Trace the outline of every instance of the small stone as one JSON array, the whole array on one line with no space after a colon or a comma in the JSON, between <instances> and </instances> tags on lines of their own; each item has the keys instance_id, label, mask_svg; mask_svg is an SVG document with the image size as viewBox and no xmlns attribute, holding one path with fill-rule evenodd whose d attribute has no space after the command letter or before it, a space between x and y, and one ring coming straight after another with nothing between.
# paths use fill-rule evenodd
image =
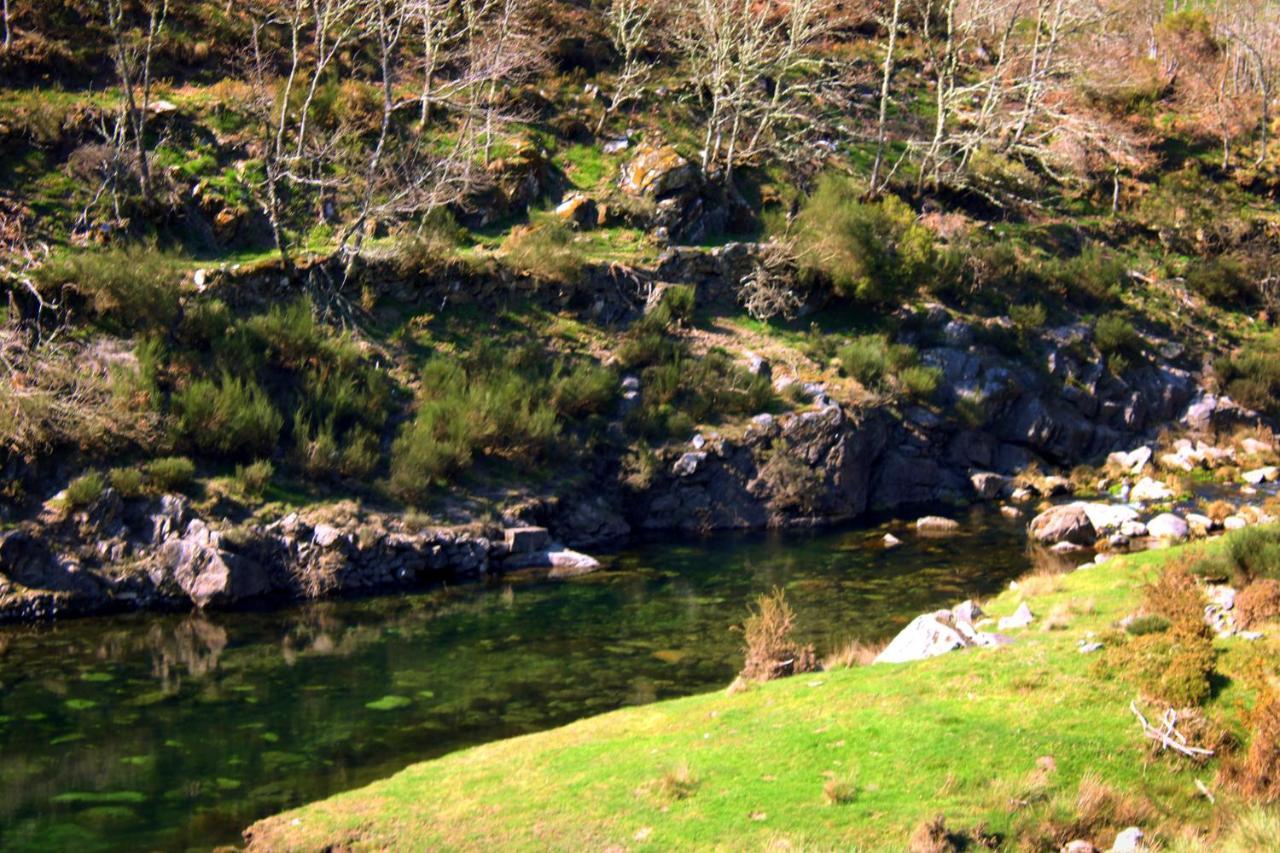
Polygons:
<instances>
[{"instance_id":1,"label":"small stone","mask_svg":"<svg viewBox=\"0 0 1280 853\"><path fill-rule=\"evenodd\" d=\"M1141 538L1147 536L1147 527L1145 523L1136 520L1123 522L1120 526L1120 534L1132 539L1137 538Z\"/></svg>"},{"instance_id":2,"label":"small stone","mask_svg":"<svg viewBox=\"0 0 1280 853\"><path fill-rule=\"evenodd\" d=\"M1129 827L1118 834L1111 848L1109 853L1140 853L1146 848L1143 844L1144 832L1140 827Z\"/></svg>"},{"instance_id":3,"label":"small stone","mask_svg":"<svg viewBox=\"0 0 1280 853\"><path fill-rule=\"evenodd\" d=\"M998 630L1002 631L1012 629L1024 628L1031 624L1034 618L1032 613L1027 603L1023 602L1011 616L1001 618L998 623Z\"/></svg>"},{"instance_id":4,"label":"small stone","mask_svg":"<svg viewBox=\"0 0 1280 853\"><path fill-rule=\"evenodd\" d=\"M1149 477L1142 477L1134 486L1130 493L1130 500L1141 503L1160 502L1170 500L1174 497L1174 492L1164 483Z\"/></svg>"},{"instance_id":5,"label":"small stone","mask_svg":"<svg viewBox=\"0 0 1280 853\"><path fill-rule=\"evenodd\" d=\"M1094 641L1095 642L1089 642L1085 641L1080 644L1078 648L1079 653L1084 654L1088 654L1096 652L1103 648L1103 643Z\"/></svg>"},{"instance_id":6,"label":"small stone","mask_svg":"<svg viewBox=\"0 0 1280 853\"><path fill-rule=\"evenodd\" d=\"M915 525L918 532L925 533L948 533L958 531L961 525L955 520L938 516L925 516L917 520Z\"/></svg>"},{"instance_id":7,"label":"small stone","mask_svg":"<svg viewBox=\"0 0 1280 853\"><path fill-rule=\"evenodd\" d=\"M705 452L686 452L673 465L673 473L681 477L688 477L695 473L702 462L706 461L707 455Z\"/></svg>"},{"instance_id":8,"label":"small stone","mask_svg":"<svg viewBox=\"0 0 1280 853\"><path fill-rule=\"evenodd\" d=\"M1022 511L1013 506L1005 505L1000 507L1001 514L1007 518L1014 519L1019 519L1022 515Z\"/></svg>"},{"instance_id":9,"label":"small stone","mask_svg":"<svg viewBox=\"0 0 1280 853\"><path fill-rule=\"evenodd\" d=\"M339 538L340 532L337 528L327 524L319 524L314 528L313 537L313 541L315 545L321 548L327 548L333 545Z\"/></svg>"},{"instance_id":10,"label":"small stone","mask_svg":"<svg viewBox=\"0 0 1280 853\"><path fill-rule=\"evenodd\" d=\"M887 532L882 539L884 547L889 548L895 547L901 544L901 540L892 534Z\"/></svg>"}]
</instances>

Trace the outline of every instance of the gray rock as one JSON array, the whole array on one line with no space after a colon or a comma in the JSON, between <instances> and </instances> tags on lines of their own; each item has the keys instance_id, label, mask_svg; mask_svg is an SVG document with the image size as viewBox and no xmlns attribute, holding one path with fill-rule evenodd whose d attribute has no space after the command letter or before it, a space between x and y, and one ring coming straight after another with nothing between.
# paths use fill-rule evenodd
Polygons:
<instances>
[{"instance_id":1,"label":"gray rock","mask_svg":"<svg viewBox=\"0 0 1280 853\"><path fill-rule=\"evenodd\" d=\"M706 452L688 452L683 454L674 464L672 470L674 474L680 477L688 477L696 473L699 467L707 458Z\"/></svg>"},{"instance_id":2,"label":"gray rock","mask_svg":"<svg viewBox=\"0 0 1280 853\"><path fill-rule=\"evenodd\" d=\"M1148 848L1144 843L1145 834L1141 828L1134 826L1125 829L1119 833L1110 849L1110 853L1140 853Z\"/></svg>"},{"instance_id":3,"label":"gray rock","mask_svg":"<svg viewBox=\"0 0 1280 853\"><path fill-rule=\"evenodd\" d=\"M1000 619L998 623L998 629L1001 631L1012 629L1018 629L1026 627L1030 625L1034 618L1031 610L1026 602L1023 602L1012 615Z\"/></svg>"},{"instance_id":4,"label":"gray rock","mask_svg":"<svg viewBox=\"0 0 1280 853\"><path fill-rule=\"evenodd\" d=\"M926 516L918 519L915 524L917 532L924 533L952 533L960 530L960 525L956 520L938 516Z\"/></svg>"},{"instance_id":5,"label":"gray rock","mask_svg":"<svg viewBox=\"0 0 1280 853\"><path fill-rule=\"evenodd\" d=\"M1046 546L1064 542L1079 545L1092 545L1098 538L1096 530L1083 506L1076 503L1052 507L1034 518L1029 525L1029 534L1037 542Z\"/></svg>"},{"instance_id":6,"label":"gray rock","mask_svg":"<svg viewBox=\"0 0 1280 853\"><path fill-rule=\"evenodd\" d=\"M985 500L991 500L999 497L1008 489L1009 479L1002 475L991 472L977 472L970 475L970 483L978 497Z\"/></svg>"}]
</instances>

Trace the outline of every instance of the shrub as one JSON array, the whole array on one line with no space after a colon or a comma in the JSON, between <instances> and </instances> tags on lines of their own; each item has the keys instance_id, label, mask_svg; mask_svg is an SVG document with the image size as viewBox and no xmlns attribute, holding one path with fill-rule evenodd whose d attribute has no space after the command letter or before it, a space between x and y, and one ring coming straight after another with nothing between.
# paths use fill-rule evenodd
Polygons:
<instances>
[{"instance_id":1,"label":"shrub","mask_svg":"<svg viewBox=\"0 0 1280 853\"><path fill-rule=\"evenodd\" d=\"M1233 309L1250 300L1252 295L1249 278L1241 262L1236 258L1224 255L1206 260L1196 259L1191 262L1185 274L1186 285L1194 292L1202 296L1208 302Z\"/></svg>"},{"instance_id":2,"label":"shrub","mask_svg":"<svg viewBox=\"0 0 1280 853\"><path fill-rule=\"evenodd\" d=\"M1142 339L1127 320L1115 314L1101 316L1096 322L1094 328L1095 342L1098 349L1107 360L1112 373L1118 375L1124 372L1131 361L1140 357L1142 352Z\"/></svg>"},{"instance_id":3,"label":"shrub","mask_svg":"<svg viewBox=\"0 0 1280 853\"><path fill-rule=\"evenodd\" d=\"M688 325L692 323L696 308L696 288L691 285L669 285L662 291L660 307L667 315L665 319L667 323L674 322L680 325Z\"/></svg>"},{"instance_id":4,"label":"shrub","mask_svg":"<svg viewBox=\"0 0 1280 853\"><path fill-rule=\"evenodd\" d=\"M224 373L218 382L207 379L195 380L173 396L173 403L181 432L193 446L206 453L229 458L244 458L271 453L276 443L282 426L282 419L271 403L265 391L252 380L243 380Z\"/></svg>"},{"instance_id":5,"label":"shrub","mask_svg":"<svg viewBox=\"0 0 1280 853\"><path fill-rule=\"evenodd\" d=\"M1237 402L1262 412L1274 414L1280 411L1280 338L1274 333L1247 341L1238 351L1214 361L1214 372L1222 389Z\"/></svg>"},{"instance_id":6,"label":"shrub","mask_svg":"<svg viewBox=\"0 0 1280 853\"><path fill-rule=\"evenodd\" d=\"M763 681L816 669L816 662L812 646L799 646L793 639L795 616L781 588L775 588L771 593L760 595L744 626L745 659L741 677L749 681Z\"/></svg>"},{"instance_id":7,"label":"shrub","mask_svg":"<svg viewBox=\"0 0 1280 853\"><path fill-rule=\"evenodd\" d=\"M585 260L571 229L559 220L550 220L539 224L513 230L503 245L504 257L513 268L536 279L558 282L571 282L580 276Z\"/></svg>"},{"instance_id":8,"label":"shrub","mask_svg":"<svg viewBox=\"0 0 1280 853\"><path fill-rule=\"evenodd\" d=\"M1038 267L1038 273L1045 287L1073 303L1085 308L1093 308L1116 303L1119 299L1122 285L1126 275L1125 265L1120 258L1095 244L1090 244L1077 255L1064 259L1053 258L1041 262Z\"/></svg>"},{"instance_id":9,"label":"shrub","mask_svg":"<svg viewBox=\"0 0 1280 853\"><path fill-rule=\"evenodd\" d=\"M1247 797L1267 804L1280 798L1280 694L1271 684L1263 687L1256 704L1250 715L1250 737L1248 750L1242 765L1228 766L1226 774Z\"/></svg>"},{"instance_id":10,"label":"shrub","mask_svg":"<svg viewBox=\"0 0 1280 853\"><path fill-rule=\"evenodd\" d=\"M146 476L153 489L163 492L182 492L191 485L195 477L195 464L187 457L163 457L149 461L145 467Z\"/></svg>"},{"instance_id":11,"label":"shrub","mask_svg":"<svg viewBox=\"0 0 1280 853\"><path fill-rule=\"evenodd\" d=\"M1209 630L1204 620L1205 597L1198 583L1184 562L1169 567L1154 581L1143 589L1143 606L1147 613L1159 615L1168 619L1172 626L1187 633L1199 633L1209 637Z\"/></svg>"},{"instance_id":12,"label":"shrub","mask_svg":"<svg viewBox=\"0 0 1280 853\"><path fill-rule=\"evenodd\" d=\"M125 331L167 329L178 313L180 264L176 257L148 247L136 246L104 250L84 250L52 258L36 271L36 277L41 290L51 290L68 284L83 297L93 315L114 330Z\"/></svg>"},{"instance_id":13,"label":"shrub","mask_svg":"<svg viewBox=\"0 0 1280 853\"><path fill-rule=\"evenodd\" d=\"M1236 597L1234 607L1235 616L1245 628L1251 627L1261 622L1280 617L1280 581L1270 578L1264 578L1247 585Z\"/></svg>"},{"instance_id":14,"label":"shrub","mask_svg":"<svg viewBox=\"0 0 1280 853\"><path fill-rule=\"evenodd\" d=\"M837 350L837 356L845 373L870 390L887 391L896 388L914 399L927 399L935 392L941 380L941 371L935 368L919 365L917 351L909 345L891 343L887 335L880 334L858 336Z\"/></svg>"},{"instance_id":15,"label":"shrub","mask_svg":"<svg viewBox=\"0 0 1280 853\"><path fill-rule=\"evenodd\" d=\"M891 303L928 278L936 263L932 232L918 223L912 209L894 195L876 203L861 203L857 186L847 179L828 174L820 179L814 193L805 202L795 221L796 252L802 279L828 281L837 295L869 303Z\"/></svg>"},{"instance_id":16,"label":"shrub","mask_svg":"<svg viewBox=\"0 0 1280 853\"><path fill-rule=\"evenodd\" d=\"M118 467L111 469L108 473L108 480L112 488L123 497L130 498L140 495L143 490L144 477L142 471L136 467Z\"/></svg>"},{"instance_id":17,"label":"shrub","mask_svg":"<svg viewBox=\"0 0 1280 853\"><path fill-rule=\"evenodd\" d=\"M561 369L553 378L553 403L557 411L563 416L576 418L604 412L611 406L617 394L618 380L615 370L582 360L567 371Z\"/></svg>"},{"instance_id":18,"label":"shrub","mask_svg":"<svg viewBox=\"0 0 1280 853\"><path fill-rule=\"evenodd\" d=\"M1154 614L1149 614L1132 619L1125 627L1126 632L1134 636L1162 633L1168 631L1172 623L1165 617Z\"/></svg>"},{"instance_id":19,"label":"shrub","mask_svg":"<svg viewBox=\"0 0 1280 853\"><path fill-rule=\"evenodd\" d=\"M101 496L106 486L106 481L102 474L94 469L74 478L68 485L65 491L65 501L68 508L77 509L87 507Z\"/></svg>"},{"instance_id":20,"label":"shrub","mask_svg":"<svg viewBox=\"0 0 1280 853\"><path fill-rule=\"evenodd\" d=\"M264 460L258 460L246 466L242 465L236 467L234 478L238 488L242 494L259 499L269 486L275 472L274 467L270 461Z\"/></svg>"},{"instance_id":21,"label":"shrub","mask_svg":"<svg viewBox=\"0 0 1280 853\"><path fill-rule=\"evenodd\" d=\"M415 233L406 239L399 241L397 248L397 262L403 274L432 272L445 260L453 256L466 239L466 231L447 208L435 208L426 215Z\"/></svg>"}]
</instances>

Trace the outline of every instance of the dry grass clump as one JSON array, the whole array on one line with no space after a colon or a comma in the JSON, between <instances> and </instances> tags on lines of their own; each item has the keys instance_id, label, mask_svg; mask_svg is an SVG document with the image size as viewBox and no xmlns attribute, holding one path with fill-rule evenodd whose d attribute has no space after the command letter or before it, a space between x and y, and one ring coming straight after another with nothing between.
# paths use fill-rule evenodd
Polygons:
<instances>
[{"instance_id":1,"label":"dry grass clump","mask_svg":"<svg viewBox=\"0 0 1280 853\"><path fill-rule=\"evenodd\" d=\"M1061 602L1055 605L1044 619L1041 626L1043 631L1050 631L1063 630L1069 627L1073 619L1079 616L1093 614L1096 609L1096 602L1091 598L1078 601Z\"/></svg>"},{"instance_id":2,"label":"dry grass clump","mask_svg":"<svg viewBox=\"0 0 1280 853\"><path fill-rule=\"evenodd\" d=\"M1204 509L1202 513L1217 523L1221 523L1227 518L1235 514L1236 510L1235 506L1228 502L1223 500L1216 500L1209 503Z\"/></svg>"},{"instance_id":3,"label":"dry grass clump","mask_svg":"<svg viewBox=\"0 0 1280 853\"><path fill-rule=\"evenodd\" d=\"M839 778L833 776L825 781L823 787L823 801L828 806L843 805L853 802L857 796L857 787L853 779Z\"/></svg>"},{"instance_id":4,"label":"dry grass clump","mask_svg":"<svg viewBox=\"0 0 1280 853\"><path fill-rule=\"evenodd\" d=\"M938 814L932 818L926 819L916 826L908 841L907 850L911 853L956 853L981 849L997 849L1001 846L1002 838L989 832L983 824L971 830L955 830L948 827L944 815Z\"/></svg>"},{"instance_id":5,"label":"dry grass clump","mask_svg":"<svg viewBox=\"0 0 1280 853\"><path fill-rule=\"evenodd\" d=\"M1099 849L1107 849L1118 831L1126 827L1149 825L1157 816L1157 811L1147 799L1138 795L1120 792L1108 785L1096 773L1088 772L1080 779L1074 797L1068 792L1061 792L1030 809L1023 810L1017 822L1018 849L1061 849L1072 840L1091 840Z\"/></svg>"},{"instance_id":6,"label":"dry grass clump","mask_svg":"<svg viewBox=\"0 0 1280 853\"><path fill-rule=\"evenodd\" d=\"M683 761L666 771L662 775L643 786L641 791L666 804L690 798L695 794L699 785L699 780L690 768L687 762Z\"/></svg>"},{"instance_id":7,"label":"dry grass clump","mask_svg":"<svg viewBox=\"0 0 1280 853\"><path fill-rule=\"evenodd\" d=\"M1269 578L1265 578L1253 582L1239 592L1235 600L1234 611L1237 621L1243 626L1248 628L1265 621L1280 617L1280 581Z\"/></svg>"},{"instance_id":8,"label":"dry grass clump","mask_svg":"<svg viewBox=\"0 0 1280 853\"><path fill-rule=\"evenodd\" d=\"M776 588L770 593L759 597L744 626L745 659L741 677L749 681L765 681L796 673L812 671L818 667L812 645L797 645L792 636L795 625L795 613L786 600L784 590Z\"/></svg>"},{"instance_id":9,"label":"dry grass clump","mask_svg":"<svg viewBox=\"0 0 1280 853\"><path fill-rule=\"evenodd\" d=\"M887 644L886 643L872 644L857 640L851 640L846 642L825 657L822 662L822 669L827 671L854 668L871 664Z\"/></svg>"}]
</instances>

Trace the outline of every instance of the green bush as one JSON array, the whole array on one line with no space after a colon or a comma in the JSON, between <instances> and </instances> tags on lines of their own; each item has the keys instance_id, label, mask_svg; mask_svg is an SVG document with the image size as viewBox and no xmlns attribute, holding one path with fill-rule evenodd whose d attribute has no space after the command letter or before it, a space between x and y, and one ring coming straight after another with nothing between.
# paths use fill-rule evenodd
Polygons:
<instances>
[{"instance_id":1,"label":"green bush","mask_svg":"<svg viewBox=\"0 0 1280 853\"><path fill-rule=\"evenodd\" d=\"M941 371L935 368L923 366L918 363L918 352L909 345L892 343L886 334L870 334L857 337L837 349L837 356L844 372L869 390L880 391L900 390L910 397L923 400L934 394L941 380Z\"/></svg>"},{"instance_id":2,"label":"green bush","mask_svg":"<svg viewBox=\"0 0 1280 853\"><path fill-rule=\"evenodd\" d=\"M106 481L102 474L95 470L91 470L72 480L68 485L65 491L65 501L67 506L74 509L79 509L89 506L101 496L106 486Z\"/></svg>"},{"instance_id":3,"label":"green bush","mask_svg":"<svg viewBox=\"0 0 1280 853\"><path fill-rule=\"evenodd\" d=\"M578 362L572 369L558 371L553 380L553 403L557 411L565 417L578 418L605 412L613 403L617 395L618 379L614 370L589 362Z\"/></svg>"},{"instance_id":4,"label":"green bush","mask_svg":"<svg viewBox=\"0 0 1280 853\"><path fill-rule=\"evenodd\" d=\"M398 264L403 274L428 273L437 269L442 262L456 255L458 249L466 239L466 231L447 208L436 208L427 214L414 234L398 242L396 251Z\"/></svg>"},{"instance_id":5,"label":"green bush","mask_svg":"<svg viewBox=\"0 0 1280 853\"><path fill-rule=\"evenodd\" d=\"M848 179L828 174L823 176L796 218L794 235L801 276L808 281L827 281L837 295L868 303L892 303L928 279L935 268L935 251L931 232L919 224L912 209L894 195L875 203L862 203L858 188Z\"/></svg>"},{"instance_id":6,"label":"green bush","mask_svg":"<svg viewBox=\"0 0 1280 853\"><path fill-rule=\"evenodd\" d=\"M1122 375L1129 367L1133 361L1141 358L1143 343L1142 338L1127 320L1115 314L1110 314L1099 317L1094 326L1095 344L1106 360L1107 366L1114 375Z\"/></svg>"},{"instance_id":7,"label":"green bush","mask_svg":"<svg viewBox=\"0 0 1280 853\"><path fill-rule=\"evenodd\" d=\"M1242 263L1236 258L1229 256L1219 256L1208 260L1196 259L1191 262L1185 275L1185 284L1212 304L1234 309L1251 300L1252 295L1249 278Z\"/></svg>"},{"instance_id":8,"label":"green bush","mask_svg":"<svg viewBox=\"0 0 1280 853\"><path fill-rule=\"evenodd\" d=\"M269 454L275 447L282 425L282 418L272 405L266 393L252 380L243 380L224 373L220 380L199 379L192 382L173 396L173 404L181 432L191 444L202 452L229 458L246 458Z\"/></svg>"},{"instance_id":9,"label":"green bush","mask_svg":"<svg viewBox=\"0 0 1280 853\"><path fill-rule=\"evenodd\" d=\"M1238 351L1214 361L1214 371L1222 390L1238 403L1261 412L1274 415L1280 413L1280 338L1273 332L1265 336L1248 341Z\"/></svg>"},{"instance_id":10,"label":"green bush","mask_svg":"<svg viewBox=\"0 0 1280 853\"><path fill-rule=\"evenodd\" d=\"M1125 627L1126 632L1134 636L1138 636L1166 632L1171 626L1170 620L1160 615L1150 614L1132 619Z\"/></svg>"},{"instance_id":11,"label":"green bush","mask_svg":"<svg viewBox=\"0 0 1280 853\"><path fill-rule=\"evenodd\" d=\"M145 246L101 250L82 250L52 258L35 271L36 279L41 290L52 294L64 285L70 285L84 300L93 316L111 329L124 332L167 329L178 314L181 261L174 256Z\"/></svg>"},{"instance_id":12,"label":"green bush","mask_svg":"<svg viewBox=\"0 0 1280 853\"><path fill-rule=\"evenodd\" d=\"M108 480L112 488L123 497L128 498L136 497L142 493L144 484L144 475L138 467L118 467L111 469L108 473Z\"/></svg>"},{"instance_id":13,"label":"green bush","mask_svg":"<svg viewBox=\"0 0 1280 853\"><path fill-rule=\"evenodd\" d=\"M513 231L503 244L503 252L507 263L516 270L537 279L554 282L571 282L579 277L585 264L585 259L572 230L564 223L557 220L549 220L542 223Z\"/></svg>"},{"instance_id":14,"label":"green bush","mask_svg":"<svg viewBox=\"0 0 1280 853\"><path fill-rule=\"evenodd\" d=\"M161 492L182 492L188 489L194 481L196 471L194 463L186 457L164 457L150 460L145 467L145 472L150 485L155 490Z\"/></svg>"},{"instance_id":15,"label":"green bush","mask_svg":"<svg viewBox=\"0 0 1280 853\"><path fill-rule=\"evenodd\" d=\"M1038 273L1045 287L1071 302L1085 308L1094 308L1118 302L1127 271L1123 259L1096 244L1090 244L1077 255L1065 259L1049 258L1040 263Z\"/></svg>"},{"instance_id":16,"label":"green bush","mask_svg":"<svg viewBox=\"0 0 1280 853\"><path fill-rule=\"evenodd\" d=\"M276 470L269 460L259 460L247 465L236 466L234 477L237 487L243 495L255 498L260 498L269 486Z\"/></svg>"}]
</instances>

